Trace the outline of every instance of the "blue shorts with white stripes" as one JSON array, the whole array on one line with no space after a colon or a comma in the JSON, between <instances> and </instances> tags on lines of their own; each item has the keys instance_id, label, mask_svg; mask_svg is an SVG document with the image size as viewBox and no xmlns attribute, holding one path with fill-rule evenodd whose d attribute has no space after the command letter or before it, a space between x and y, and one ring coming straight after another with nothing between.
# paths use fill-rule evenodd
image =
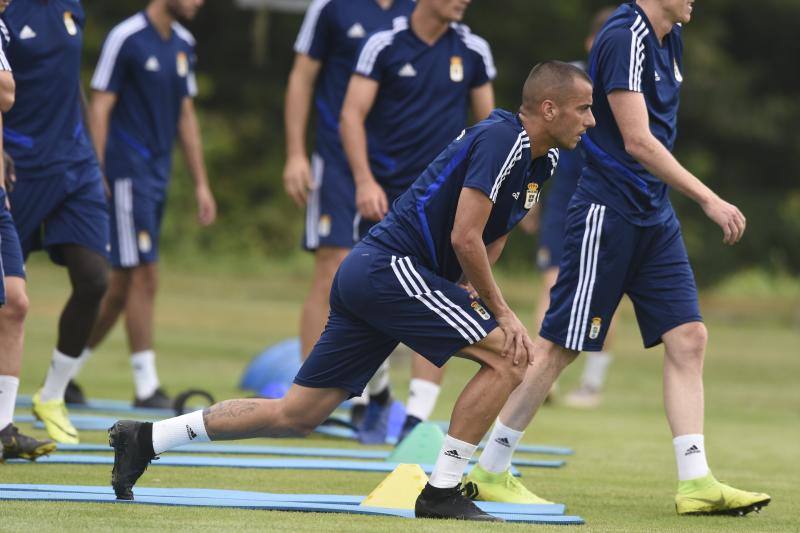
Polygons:
<instances>
[{"instance_id":1,"label":"blue shorts with white stripes","mask_svg":"<svg viewBox=\"0 0 800 533\"><path fill-rule=\"evenodd\" d=\"M9 195L16 227L23 253L26 260L31 250L46 249L54 263L64 264L59 245L74 244L83 246L107 257L109 249L109 217L107 201L98 164L92 159L72 165L59 175L29 175L24 169L17 169L17 181L13 190Z\"/></svg>"},{"instance_id":2,"label":"blue shorts with white stripes","mask_svg":"<svg viewBox=\"0 0 800 533\"><path fill-rule=\"evenodd\" d=\"M111 263L114 268L131 268L139 265L157 262L161 224L166 200L158 194L152 194L148 186L146 176L139 175L134 178L118 178L110 180L111 196Z\"/></svg>"},{"instance_id":3,"label":"blue shorts with white stripes","mask_svg":"<svg viewBox=\"0 0 800 533\"><path fill-rule=\"evenodd\" d=\"M417 262L415 258L399 256L376 246L358 243L344 260L337 273L331 290L329 319L324 332L295 378L295 383L306 387L346 389L353 396L360 395L369 380L398 344L403 343L441 368L453 354L481 340L498 325L490 311L477 300L473 300L463 288L437 275Z\"/></svg>"},{"instance_id":4,"label":"blue shorts with white stripes","mask_svg":"<svg viewBox=\"0 0 800 533\"><path fill-rule=\"evenodd\" d=\"M623 294L628 294L633 304L645 348L659 344L664 333L682 324L701 320L696 285L681 233L680 225L674 213L663 223L650 226L637 226L628 222L617 213L604 205L590 202L576 195L568 208L563 253L557 281L551 292L551 301L539 335L561 346L578 351L601 351L613 315Z\"/></svg>"},{"instance_id":5,"label":"blue shorts with white stripes","mask_svg":"<svg viewBox=\"0 0 800 533\"><path fill-rule=\"evenodd\" d=\"M6 199L5 189L0 188L0 306L5 305L6 299L4 277L11 276L25 278L25 274L23 258L20 244L14 223L10 213L5 207Z\"/></svg>"}]
</instances>

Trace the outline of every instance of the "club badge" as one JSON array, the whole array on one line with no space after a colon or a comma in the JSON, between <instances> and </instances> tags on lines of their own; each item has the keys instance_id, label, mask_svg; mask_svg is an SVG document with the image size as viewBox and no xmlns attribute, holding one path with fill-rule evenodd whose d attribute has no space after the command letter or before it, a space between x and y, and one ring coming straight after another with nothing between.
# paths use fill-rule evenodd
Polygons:
<instances>
[{"instance_id":1,"label":"club badge","mask_svg":"<svg viewBox=\"0 0 800 533\"><path fill-rule=\"evenodd\" d=\"M180 77L186 77L189 71L189 67L187 55L183 52L178 52L176 58L176 68L177 72Z\"/></svg>"},{"instance_id":2,"label":"club badge","mask_svg":"<svg viewBox=\"0 0 800 533\"><path fill-rule=\"evenodd\" d=\"M480 317L484 320L488 320L492 317L485 308L477 301L472 301L471 306Z\"/></svg>"},{"instance_id":3,"label":"club badge","mask_svg":"<svg viewBox=\"0 0 800 533\"><path fill-rule=\"evenodd\" d=\"M540 194L539 187L538 183L533 182L528 184L525 198L524 209L530 209L538 202Z\"/></svg>"},{"instance_id":4,"label":"club badge","mask_svg":"<svg viewBox=\"0 0 800 533\"><path fill-rule=\"evenodd\" d=\"M464 70L461 56L452 56L450 62L450 79L454 82L459 82L463 81L464 77Z\"/></svg>"},{"instance_id":5,"label":"club badge","mask_svg":"<svg viewBox=\"0 0 800 533\"><path fill-rule=\"evenodd\" d=\"M149 253L152 249L152 243L150 235L147 231L140 231L138 234L138 245L139 251L143 253Z\"/></svg>"},{"instance_id":6,"label":"club badge","mask_svg":"<svg viewBox=\"0 0 800 533\"><path fill-rule=\"evenodd\" d=\"M321 237L326 237L330 235L331 229L331 217L326 214L321 216L320 217L318 223L318 232Z\"/></svg>"},{"instance_id":7,"label":"club badge","mask_svg":"<svg viewBox=\"0 0 800 533\"><path fill-rule=\"evenodd\" d=\"M78 30L77 26L70 11L66 11L63 16L64 24L68 34L73 36L77 34Z\"/></svg>"},{"instance_id":8,"label":"club badge","mask_svg":"<svg viewBox=\"0 0 800 533\"><path fill-rule=\"evenodd\" d=\"M589 338L593 340L598 338L601 330L602 322L601 317L593 317L592 320L589 334Z\"/></svg>"}]
</instances>

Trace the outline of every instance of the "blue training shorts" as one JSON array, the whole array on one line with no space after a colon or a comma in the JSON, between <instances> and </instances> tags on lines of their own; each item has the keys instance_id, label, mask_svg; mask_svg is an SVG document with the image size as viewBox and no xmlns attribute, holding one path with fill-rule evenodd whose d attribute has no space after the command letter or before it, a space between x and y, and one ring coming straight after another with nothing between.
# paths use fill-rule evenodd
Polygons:
<instances>
[{"instance_id":1,"label":"blue training shorts","mask_svg":"<svg viewBox=\"0 0 800 533\"><path fill-rule=\"evenodd\" d=\"M12 216L6 208L6 194L4 189L0 188L0 306L4 305L6 300L4 278L10 276L25 278L24 262L21 247Z\"/></svg>"},{"instance_id":2,"label":"blue training shorts","mask_svg":"<svg viewBox=\"0 0 800 533\"><path fill-rule=\"evenodd\" d=\"M29 176L21 169L17 169L17 181L13 190L9 195L12 207L14 220L25 260L31 251L45 248L55 263L64 265L58 245L75 244L83 246L108 258L109 248L109 221L108 206L99 168L95 160L91 159L70 166L61 174L53 176Z\"/></svg>"},{"instance_id":3,"label":"blue training shorts","mask_svg":"<svg viewBox=\"0 0 800 533\"><path fill-rule=\"evenodd\" d=\"M571 202L567 214L563 254L556 283L551 291L551 301L539 335L561 346L578 351L601 351L613 315L623 294L628 294L633 304L645 348L659 344L664 333L682 324L701 320L696 285L681 233L680 225L674 214L661 224L644 227L631 224L610 208L581 198L576 195Z\"/></svg>"},{"instance_id":4,"label":"blue training shorts","mask_svg":"<svg viewBox=\"0 0 800 533\"><path fill-rule=\"evenodd\" d=\"M166 201L161 194L153 194L148 185L146 176L139 175L135 177L118 178L110 180L111 192L111 263L114 268L130 268L158 261L158 255L161 225Z\"/></svg>"},{"instance_id":5,"label":"blue training shorts","mask_svg":"<svg viewBox=\"0 0 800 533\"><path fill-rule=\"evenodd\" d=\"M359 396L369 380L398 344L402 343L440 367L454 354L486 337L497 325L490 311L478 300L473 300L463 288L437 275L417 262L416 258L398 256L370 244L358 243L344 260L333 281L330 300L330 314L325 330L294 380L295 384L316 388L339 388L349 391L352 396Z\"/></svg>"}]
</instances>

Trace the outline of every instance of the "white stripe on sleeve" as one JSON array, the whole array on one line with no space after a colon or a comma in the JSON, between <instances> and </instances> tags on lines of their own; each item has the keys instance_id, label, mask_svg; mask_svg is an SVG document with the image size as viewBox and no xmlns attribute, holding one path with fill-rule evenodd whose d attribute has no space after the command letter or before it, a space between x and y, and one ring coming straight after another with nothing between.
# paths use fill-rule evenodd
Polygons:
<instances>
[{"instance_id":1,"label":"white stripe on sleeve","mask_svg":"<svg viewBox=\"0 0 800 533\"><path fill-rule=\"evenodd\" d=\"M294 48L296 53L308 54L310 50L313 41L320 15L325 6L331 1L329 0L314 0L308 8L296 40Z\"/></svg>"},{"instance_id":2,"label":"white stripe on sleeve","mask_svg":"<svg viewBox=\"0 0 800 533\"><path fill-rule=\"evenodd\" d=\"M115 27L109 34L103 46L99 60L90 85L93 89L102 91L107 90L115 66L121 49L125 41L131 36L147 26L147 21L141 13L137 14L127 19Z\"/></svg>"}]
</instances>

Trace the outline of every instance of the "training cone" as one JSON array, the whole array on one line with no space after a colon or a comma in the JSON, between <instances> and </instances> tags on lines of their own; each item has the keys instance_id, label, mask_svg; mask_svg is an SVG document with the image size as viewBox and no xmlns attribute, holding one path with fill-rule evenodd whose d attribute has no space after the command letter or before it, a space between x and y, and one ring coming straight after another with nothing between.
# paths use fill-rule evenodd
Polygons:
<instances>
[{"instance_id":1,"label":"training cone","mask_svg":"<svg viewBox=\"0 0 800 533\"><path fill-rule=\"evenodd\" d=\"M433 423L425 422L417 425L396 447L387 459L388 462L404 463L427 464L435 464L444 441L445 436L440 427Z\"/></svg>"},{"instance_id":2,"label":"training cone","mask_svg":"<svg viewBox=\"0 0 800 533\"><path fill-rule=\"evenodd\" d=\"M428 480L426 474L418 464L400 464L362 501L361 506L413 510L418 496L425 486Z\"/></svg>"}]
</instances>

